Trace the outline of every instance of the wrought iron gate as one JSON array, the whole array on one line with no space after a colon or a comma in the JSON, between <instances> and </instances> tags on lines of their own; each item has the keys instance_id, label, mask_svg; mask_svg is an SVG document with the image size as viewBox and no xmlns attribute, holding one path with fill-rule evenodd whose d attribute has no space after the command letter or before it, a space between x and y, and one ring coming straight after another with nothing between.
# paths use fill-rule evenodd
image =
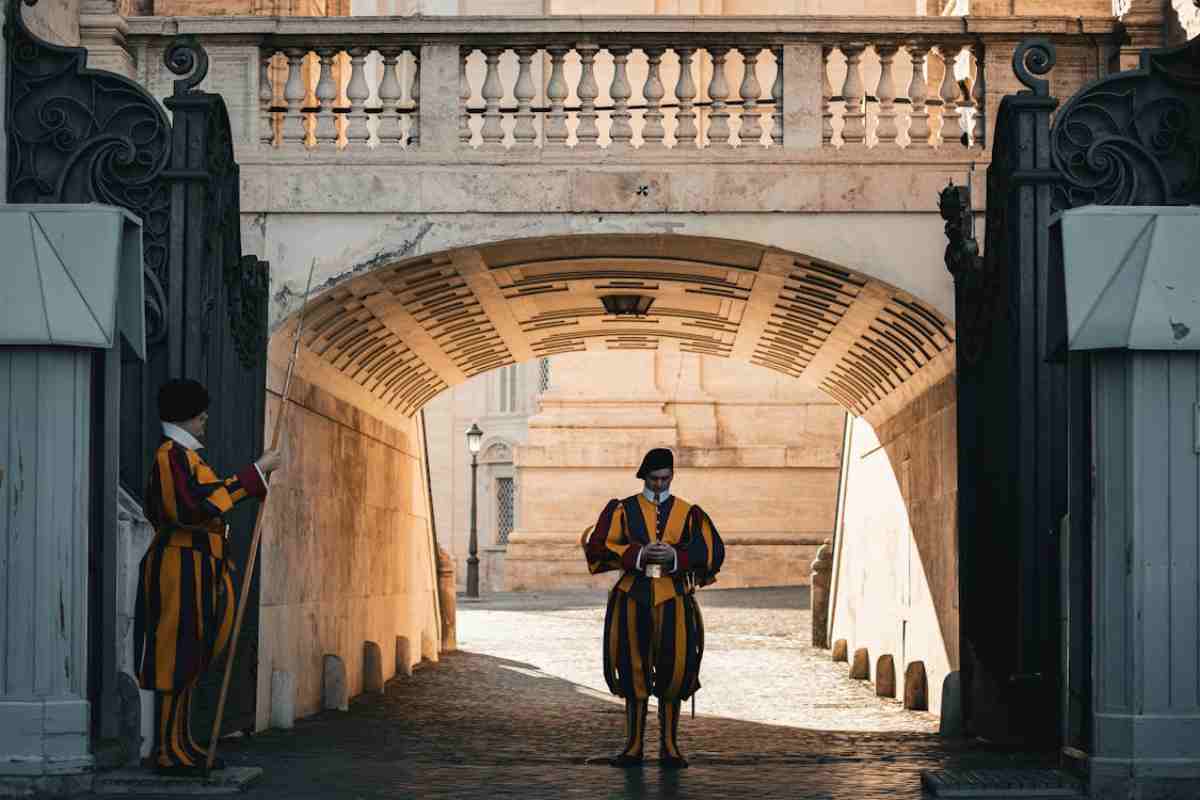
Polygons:
<instances>
[{"instance_id":1,"label":"wrought iron gate","mask_svg":"<svg viewBox=\"0 0 1200 800\"><path fill-rule=\"evenodd\" d=\"M1180 48L1142 52L1140 69L1112 74L1086 85L1058 109L1045 78L1056 62L1053 45L1041 39L1024 42L1014 53L1013 69L1027 90L1005 97L1000 105L988 178L985 256L976 255L968 188L951 186L943 192L941 207L950 244L945 255L956 289L959 476L958 495L960 626L965 717L969 734L1090 749L1091 565L1090 404L1086 363L1066 359L1060 264L1050 238L1050 220L1055 212L1082 205L1159 205L1200 203L1200 38Z\"/></svg>"},{"instance_id":2,"label":"wrought iron gate","mask_svg":"<svg viewBox=\"0 0 1200 800\"><path fill-rule=\"evenodd\" d=\"M104 588L113 581L117 482L138 499L161 435L156 406L157 386L170 377L185 376L205 382L213 398L206 456L218 471L229 472L261 453L265 412L268 264L241 252L239 181L226 105L219 95L197 90L207 73L208 56L194 39L178 38L163 55L168 68L177 75L173 95L164 101L173 118L139 85L117 74L86 68L87 49L52 45L35 37L22 20L20 0L5 0L7 46L8 201L16 203L104 203L125 207L142 218L148 355L144 363L132 357L102 365L95 373L96 393L115 404L113 387L119 373L119 427L102 434L110 450L98 461L91 558L93 578L92 684L99 738L117 737L119 713L115 669L115 594ZM224 726L227 732L254 726L258 628L258 575L254 575ZM198 735L210 729L220 675L214 668L206 677L197 696L195 730ZM235 562L245 564L254 511L244 506L231 515Z\"/></svg>"}]
</instances>

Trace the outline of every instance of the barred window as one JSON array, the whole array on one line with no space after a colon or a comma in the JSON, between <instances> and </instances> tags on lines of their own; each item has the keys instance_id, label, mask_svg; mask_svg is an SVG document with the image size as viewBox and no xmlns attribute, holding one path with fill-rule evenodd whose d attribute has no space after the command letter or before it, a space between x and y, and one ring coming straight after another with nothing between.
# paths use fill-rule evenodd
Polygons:
<instances>
[{"instance_id":1,"label":"barred window","mask_svg":"<svg viewBox=\"0 0 1200 800\"><path fill-rule=\"evenodd\" d=\"M506 545L514 526L514 487L513 478L509 477L497 478L496 490L497 510L497 544Z\"/></svg>"},{"instance_id":2,"label":"barred window","mask_svg":"<svg viewBox=\"0 0 1200 800\"><path fill-rule=\"evenodd\" d=\"M550 361L548 357L544 357L539 360L538 389L538 394L544 393L550 389Z\"/></svg>"}]
</instances>

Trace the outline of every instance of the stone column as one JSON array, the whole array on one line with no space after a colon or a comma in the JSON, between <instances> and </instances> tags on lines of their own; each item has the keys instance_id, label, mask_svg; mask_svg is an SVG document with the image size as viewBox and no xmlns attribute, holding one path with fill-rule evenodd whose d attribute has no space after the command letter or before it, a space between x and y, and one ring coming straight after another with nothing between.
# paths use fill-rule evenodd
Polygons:
<instances>
[{"instance_id":1,"label":"stone column","mask_svg":"<svg viewBox=\"0 0 1200 800\"><path fill-rule=\"evenodd\" d=\"M1111 69L1121 71L1135 69L1139 66L1141 49L1156 48L1165 46L1166 19L1164 3L1159 0L1133 0L1128 5L1128 9L1119 17L1127 35L1114 56L1115 63L1109 65Z\"/></svg>"},{"instance_id":2,"label":"stone column","mask_svg":"<svg viewBox=\"0 0 1200 800\"><path fill-rule=\"evenodd\" d=\"M80 44L88 49L87 66L94 69L102 69L120 74L131 79L135 79L135 62L126 45L127 22L115 0L83 0L80 9Z\"/></svg>"},{"instance_id":3,"label":"stone column","mask_svg":"<svg viewBox=\"0 0 1200 800\"><path fill-rule=\"evenodd\" d=\"M828 614L829 609L833 559L832 558L832 540L827 538L819 549L812 563L810 583L812 642L813 646L824 649L829 647Z\"/></svg>"},{"instance_id":4,"label":"stone column","mask_svg":"<svg viewBox=\"0 0 1200 800\"><path fill-rule=\"evenodd\" d=\"M450 652L457 650L456 627L456 579L454 558L444 549L439 547L437 559L438 589L441 618L442 634L441 651Z\"/></svg>"}]
</instances>

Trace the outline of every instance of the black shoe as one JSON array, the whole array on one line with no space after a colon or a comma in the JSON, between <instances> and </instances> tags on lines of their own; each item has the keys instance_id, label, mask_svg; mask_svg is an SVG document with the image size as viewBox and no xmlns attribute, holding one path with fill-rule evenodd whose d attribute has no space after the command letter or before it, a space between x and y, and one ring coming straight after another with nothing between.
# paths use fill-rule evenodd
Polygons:
<instances>
[{"instance_id":1,"label":"black shoe","mask_svg":"<svg viewBox=\"0 0 1200 800\"><path fill-rule=\"evenodd\" d=\"M627 768L642 767L644 763L643 757L639 756L634 756L624 753L608 758L609 765L618 768Z\"/></svg>"},{"instance_id":2,"label":"black shoe","mask_svg":"<svg viewBox=\"0 0 1200 800\"><path fill-rule=\"evenodd\" d=\"M689 762L681 756L679 757L664 757L660 758L660 766L665 769L685 769L689 767Z\"/></svg>"}]
</instances>

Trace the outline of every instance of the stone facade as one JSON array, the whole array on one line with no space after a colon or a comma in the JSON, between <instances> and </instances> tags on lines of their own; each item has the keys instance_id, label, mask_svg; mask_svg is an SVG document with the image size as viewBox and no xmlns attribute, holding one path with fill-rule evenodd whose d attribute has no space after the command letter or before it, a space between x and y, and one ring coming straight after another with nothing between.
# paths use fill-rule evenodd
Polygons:
<instances>
[{"instance_id":1,"label":"stone facade","mask_svg":"<svg viewBox=\"0 0 1200 800\"><path fill-rule=\"evenodd\" d=\"M265 729L270 719L272 672L285 671L294 677L296 716L307 716L321 710L323 657L338 656L345 665L349 697L362 693L364 642L374 642L381 649L384 680L424 658L436 660L440 650L436 574L418 419L383 420L330 394L302 376L294 380L286 443L287 461L271 482L272 499L265 513L261 557L258 726ZM283 380L282 369L272 360L267 429L272 430Z\"/></svg>"}]
</instances>

